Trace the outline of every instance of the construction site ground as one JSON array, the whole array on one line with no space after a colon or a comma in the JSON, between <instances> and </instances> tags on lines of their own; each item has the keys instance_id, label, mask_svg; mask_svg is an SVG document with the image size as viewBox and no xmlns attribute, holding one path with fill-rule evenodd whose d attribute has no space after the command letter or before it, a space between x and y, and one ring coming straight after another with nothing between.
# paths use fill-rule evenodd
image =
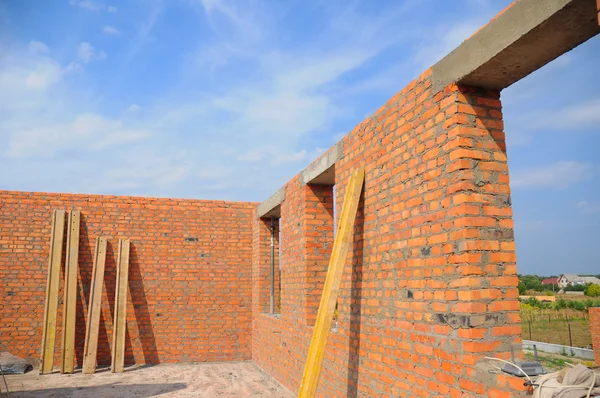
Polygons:
<instances>
[{"instance_id":1,"label":"construction site ground","mask_svg":"<svg viewBox=\"0 0 600 398\"><path fill-rule=\"evenodd\" d=\"M84 375L78 370L73 375L62 375L57 372L49 375L40 376L37 368L24 375L7 375L6 380L12 397L105 397L187 397L243 397L286 398L295 396L252 362L229 362L223 363L180 364L164 364L153 366L126 369L125 373L113 374L106 368L101 368L93 375ZM5 392L3 382L0 391Z\"/></svg>"}]
</instances>

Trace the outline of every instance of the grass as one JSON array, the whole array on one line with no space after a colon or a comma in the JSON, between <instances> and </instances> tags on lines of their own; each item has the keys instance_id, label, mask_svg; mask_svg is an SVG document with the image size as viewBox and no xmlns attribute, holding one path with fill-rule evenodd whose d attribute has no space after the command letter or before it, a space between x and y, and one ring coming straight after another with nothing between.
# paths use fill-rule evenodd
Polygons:
<instances>
[{"instance_id":1,"label":"grass","mask_svg":"<svg viewBox=\"0 0 600 398\"><path fill-rule=\"evenodd\" d=\"M555 294L556 300L562 299L568 301L584 301L591 298L591 299L595 299L595 297L590 297L583 295L579 295L559 294Z\"/></svg>"},{"instance_id":2,"label":"grass","mask_svg":"<svg viewBox=\"0 0 600 398\"><path fill-rule=\"evenodd\" d=\"M568 324L566 319L550 319L543 317L535 317L530 321L530 317L522 316L522 338L528 340L538 341L569 346L570 344ZM584 318L579 318L569 320L571 330L572 346L587 348L591 343L591 337L589 324L589 320ZM530 324L531 326L531 334L530 331Z\"/></svg>"},{"instance_id":3,"label":"grass","mask_svg":"<svg viewBox=\"0 0 600 398\"><path fill-rule=\"evenodd\" d=\"M579 363L589 367L594 366L593 362L572 357L568 357L557 354L552 354L548 353L538 352L538 359L541 364L546 372L550 372L562 369L568 366L567 364L573 365ZM533 353L526 352L524 355L526 361L532 361L536 359Z\"/></svg>"}]
</instances>

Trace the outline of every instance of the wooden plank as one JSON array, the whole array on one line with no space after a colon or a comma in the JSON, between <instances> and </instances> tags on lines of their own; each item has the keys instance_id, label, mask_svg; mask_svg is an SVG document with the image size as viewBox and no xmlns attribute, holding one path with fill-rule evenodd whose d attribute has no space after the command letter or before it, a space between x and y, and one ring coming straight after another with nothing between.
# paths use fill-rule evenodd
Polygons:
<instances>
[{"instance_id":1,"label":"wooden plank","mask_svg":"<svg viewBox=\"0 0 600 398\"><path fill-rule=\"evenodd\" d=\"M119 240L115 297L113 336L112 344L113 350L112 356L111 371L116 374L124 371L124 362L126 327L126 319L128 284L128 276L129 262L130 244L130 240Z\"/></svg>"},{"instance_id":2,"label":"wooden plank","mask_svg":"<svg viewBox=\"0 0 600 398\"><path fill-rule=\"evenodd\" d=\"M56 323L58 300L58 296L61 268L65 221L65 210L54 210L53 215L51 234L48 273L45 303L42 344L40 359L40 374L47 374L52 371L56 330Z\"/></svg>"},{"instance_id":3,"label":"wooden plank","mask_svg":"<svg viewBox=\"0 0 600 398\"><path fill-rule=\"evenodd\" d=\"M348 251L352 241L352 234L357 211L364 180L364 167L354 171L351 176L347 187L337 232L333 247L316 321L298 396L302 398L314 397L317 387L324 355L328 336L330 331Z\"/></svg>"},{"instance_id":4,"label":"wooden plank","mask_svg":"<svg viewBox=\"0 0 600 398\"><path fill-rule=\"evenodd\" d=\"M67 243L65 266L65 282L63 302L62 354L61 373L73 373L74 369L74 360L76 317L77 289L79 243L81 214L79 210L72 210L69 214L68 222Z\"/></svg>"},{"instance_id":5,"label":"wooden plank","mask_svg":"<svg viewBox=\"0 0 600 398\"><path fill-rule=\"evenodd\" d=\"M87 317L85 343L84 348L83 367L82 372L85 374L91 374L95 372L96 366L97 350L99 327L101 312L101 307L102 291L104 276L105 263L107 242L105 237L98 237L96 241L96 245L89 300L89 307Z\"/></svg>"}]
</instances>

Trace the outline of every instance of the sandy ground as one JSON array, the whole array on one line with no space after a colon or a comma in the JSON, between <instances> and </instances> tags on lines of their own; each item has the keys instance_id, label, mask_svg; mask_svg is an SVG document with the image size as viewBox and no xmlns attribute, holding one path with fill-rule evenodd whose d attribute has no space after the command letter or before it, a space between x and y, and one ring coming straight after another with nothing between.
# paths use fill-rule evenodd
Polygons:
<instances>
[{"instance_id":1,"label":"sandy ground","mask_svg":"<svg viewBox=\"0 0 600 398\"><path fill-rule=\"evenodd\" d=\"M22 397L174 397L263 397L292 398L293 394L251 362L232 362L228 363L169 364L138 368L131 368L120 374L114 374L107 370L100 370L94 375L84 375L79 372L72 375L63 375L55 373L41 377L36 369L24 375L14 375L6 376L11 398ZM0 381L0 390L5 397L5 385Z\"/></svg>"}]
</instances>

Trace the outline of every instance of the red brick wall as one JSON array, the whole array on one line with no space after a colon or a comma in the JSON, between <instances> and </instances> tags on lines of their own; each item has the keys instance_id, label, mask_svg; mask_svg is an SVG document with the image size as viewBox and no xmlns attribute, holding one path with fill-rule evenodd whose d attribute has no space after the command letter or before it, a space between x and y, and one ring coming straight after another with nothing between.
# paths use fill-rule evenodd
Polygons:
<instances>
[{"instance_id":1,"label":"red brick wall","mask_svg":"<svg viewBox=\"0 0 600 398\"><path fill-rule=\"evenodd\" d=\"M590 329L594 354L595 365L600 365L600 307L591 307L588 308L590 323Z\"/></svg>"},{"instance_id":2,"label":"red brick wall","mask_svg":"<svg viewBox=\"0 0 600 398\"><path fill-rule=\"evenodd\" d=\"M53 209L80 209L82 215L80 243L76 349L77 363L81 365L95 238L100 235L108 236L109 246L107 255L100 330L98 360L100 364L109 364L114 300L116 249L119 238L131 238L129 285L129 300L127 314L126 363L154 363L165 362L243 360L251 358L251 316L252 216L255 204L196 200L14 192L0 191L0 351L8 351L19 356L38 360L41 342L51 223ZM59 329L56 341L55 367L59 364L61 333ZM62 284L61 280L58 326L62 323ZM198 241L185 241L196 237Z\"/></svg>"},{"instance_id":3,"label":"red brick wall","mask_svg":"<svg viewBox=\"0 0 600 398\"><path fill-rule=\"evenodd\" d=\"M339 212L351 171L358 167L366 167L365 187L354 229L353 246L348 257L339 299L339 329L330 333L317 395L322 397L341 396L457 396L463 393L503 396L522 391L522 380L488 372L484 356L510 357L510 346L521 342L515 251L507 162L499 92L450 85L440 93L432 93L429 70L391 99L372 116L361 123L343 139L343 156L336 164L336 205ZM259 301L254 301L253 341L252 352L255 361L294 392L298 389L312 330L312 318L304 316L307 303L314 303L311 274L317 264L305 249L314 242L313 225L324 225L313 220L314 197L297 176L286 184L286 196L281 205L282 225L282 313L279 318L261 314ZM255 219L255 254L263 251L262 222ZM261 280L255 274L254 288L258 290ZM255 259L255 271L262 265Z\"/></svg>"}]
</instances>

